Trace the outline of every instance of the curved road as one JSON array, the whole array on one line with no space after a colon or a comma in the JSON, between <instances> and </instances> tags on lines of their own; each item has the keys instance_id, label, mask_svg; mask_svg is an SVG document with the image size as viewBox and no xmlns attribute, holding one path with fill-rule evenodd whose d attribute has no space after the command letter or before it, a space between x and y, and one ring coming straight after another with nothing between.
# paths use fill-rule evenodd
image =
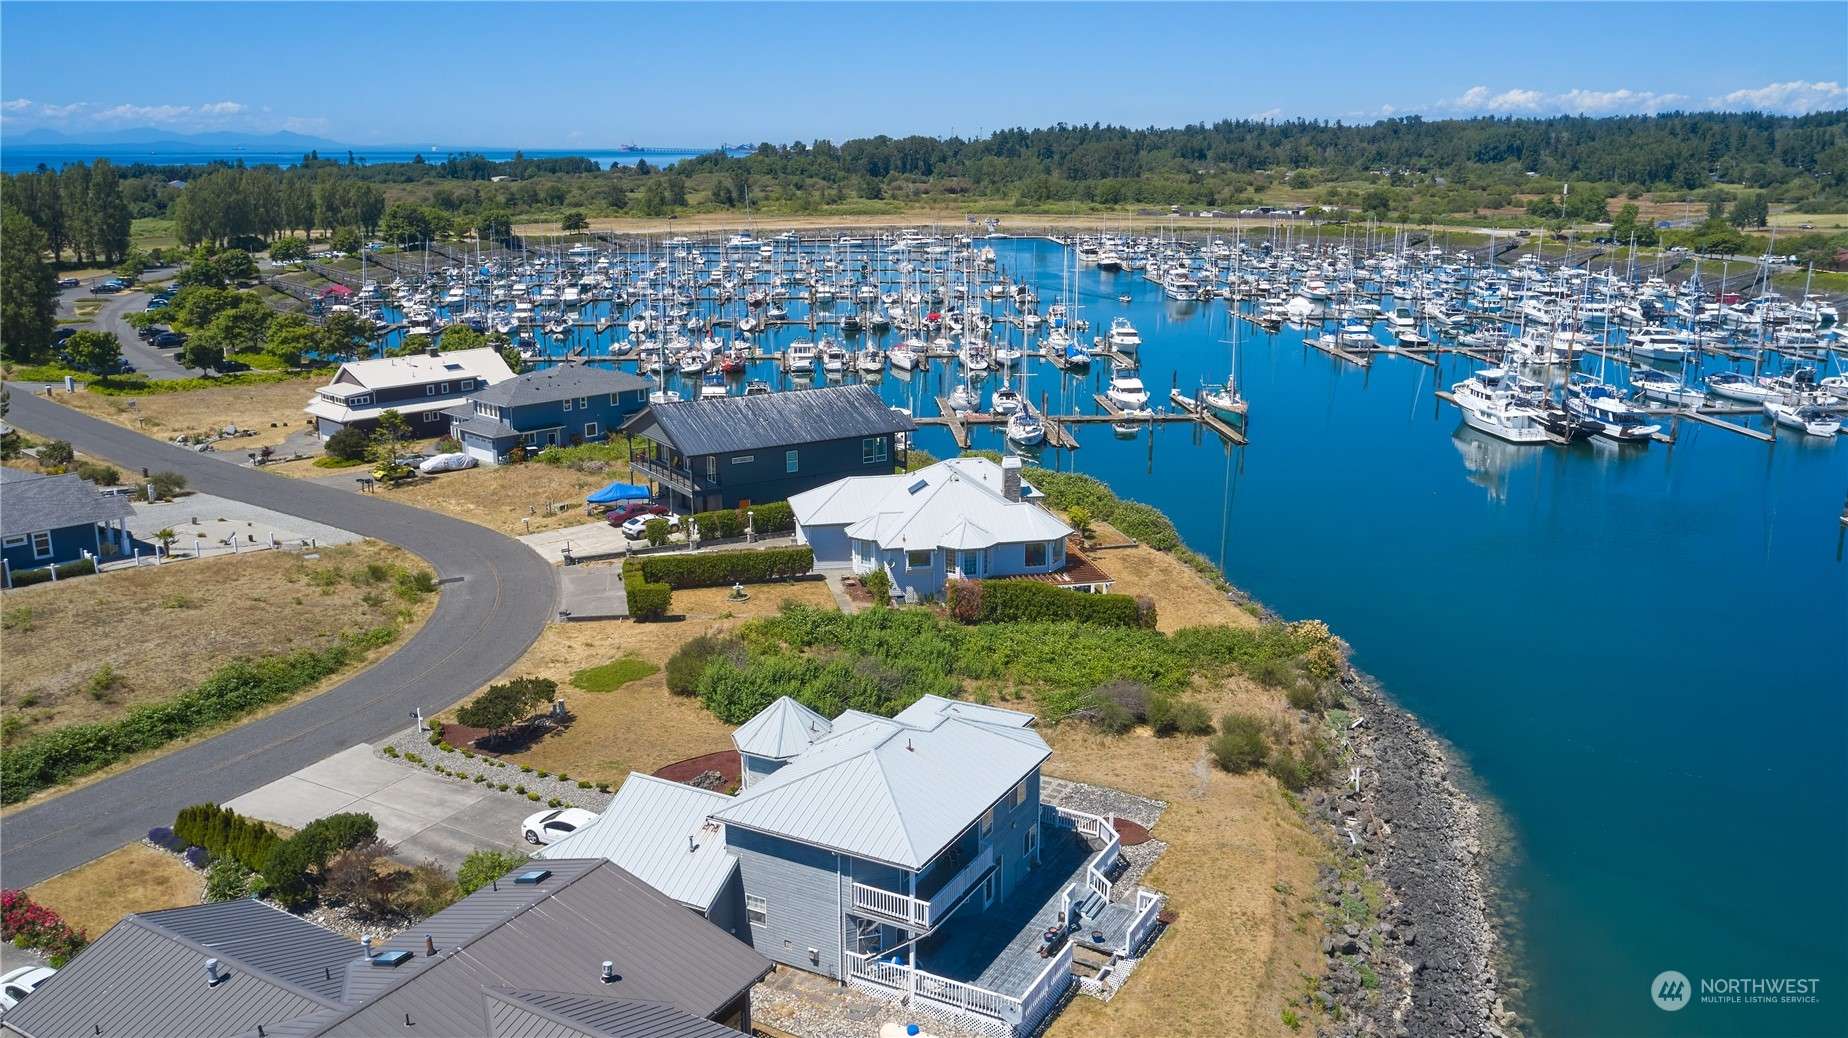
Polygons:
<instances>
[{"instance_id":1,"label":"curved road","mask_svg":"<svg viewBox=\"0 0 1848 1038\"><path fill-rule=\"evenodd\" d=\"M53 403L16 385L8 419L37 435L67 440L79 449L130 467L181 472L194 490L244 501L401 546L425 558L444 582L436 608L419 632L374 666L318 696L80 789L73 790L0 820L0 876L7 887L23 887L92 859L171 821L180 807L203 802L222 802L359 742L378 739L408 724L413 707L429 712L446 707L513 665L536 639L556 605L553 568L523 544L487 528L377 497L278 476L176 448ZM134 617L95 617L96 638L133 621Z\"/></svg>"}]
</instances>

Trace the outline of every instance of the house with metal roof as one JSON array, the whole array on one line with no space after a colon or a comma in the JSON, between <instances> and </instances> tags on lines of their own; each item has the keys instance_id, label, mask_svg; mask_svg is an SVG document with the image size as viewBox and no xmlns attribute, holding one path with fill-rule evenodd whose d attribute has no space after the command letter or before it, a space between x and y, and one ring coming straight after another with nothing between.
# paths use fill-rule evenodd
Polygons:
<instances>
[{"instance_id":1,"label":"house with metal roof","mask_svg":"<svg viewBox=\"0 0 1848 1038\"><path fill-rule=\"evenodd\" d=\"M832 732L832 722L817 712L787 696L782 696L733 732L732 740L740 756L742 784L748 788L754 779L767 776L791 761Z\"/></svg>"},{"instance_id":2,"label":"house with metal roof","mask_svg":"<svg viewBox=\"0 0 1848 1038\"><path fill-rule=\"evenodd\" d=\"M525 865L386 942L360 944L252 899L128 916L0 1020L0 1034L54 1038L134 1035L138 1038L290 1038L409 1035L576 1038L714 1038L749 1031L749 992L773 968L768 960L602 858L549 860Z\"/></svg>"},{"instance_id":3,"label":"house with metal roof","mask_svg":"<svg viewBox=\"0 0 1848 1038\"><path fill-rule=\"evenodd\" d=\"M622 428L624 432L649 441L651 450L634 464L633 471L657 484L669 506L684 513L779 501L848 476L889 473L904 463L896 438L916 428L910 417L890 409L868 386L857 384L764 394L651 404Z\"/></svg>"},{"instance_id":4,"label":"house with metal roof","mask_svg":"<svg viewBox=\"0 0 1848 1038\"><path fill-rule=\"evenodd\" d=\"M793 496L790 501L797 525L797 540L814 548L817 566L846 566L861 574L882 568L891 579L892 595L914 601L941 597L949 580L1056 575L1068 568L1067 543L1072 529L1033 499L1037 492L1022 482L1020 458L1008 455L1000 464L980 457L950 459L912 473L852 477ZM1107 590L1093 581L1070 582L1074 590Z\"/></svg>"},{"instance_id":5,"label":"house with metal roof","mask_svg":"<svg viewBox=\"0 0 1848 1038\"><path fill-rule=\"evenodd\" d=\"M317 431L323 441L343 428L373 429L384 411L395 410L409 422L413 436L444 436L449 430L449 417L444 411L484 388L514 377L498 350L487 347L441 353L434 346L422 354L352 361L342 364L328 384L319 388L303 410L316 421Z\"/></svg>"},{"instance_id":6,"label":"house with metal roof","mask_svg":"<svg viewBox=\"0 0 1848 1038\"><path fill-rule=\"evenodd\" d=\"M562 364L523 373L476 392L467 402L447 409L451 434L465 451L485 464L503 463L517 446L530 451L550 446L602 442L645 406L653 381L631 373L579 364Z\"/></svg>"},{"instance_id":7,"label":"house with metal roof","mask_svg":"<svg viewBox=\"0 0 1848 1038\"><path fill-rule=\"evenodd\" d=\"M86 556L125 555L133 552L133 542L124 522L134 513L127 496L103 494L95 485L75 475L51 475L0 466L0 568L4 573L4 586L12 586L13 573L80 560Z\"/></svg>"}]
</instances>

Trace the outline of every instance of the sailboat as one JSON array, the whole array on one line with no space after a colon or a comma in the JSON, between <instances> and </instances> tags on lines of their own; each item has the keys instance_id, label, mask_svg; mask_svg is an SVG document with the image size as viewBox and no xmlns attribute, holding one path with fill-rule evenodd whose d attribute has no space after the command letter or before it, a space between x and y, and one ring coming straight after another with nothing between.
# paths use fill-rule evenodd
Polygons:
<instances>
[{"instance_id":1,"label":"sailboat","mask_svg":"<svg viewBox=\"0 0 1848 1038\"><path fill-rule=\"evenodd\" d=\"M1023 394L1016 394L1014 411L1009 415L1005 430L1006 440L1018 447L1032 447L1044 442L1046 430L1040 417L1025 400ZM1001 392L1011 392L1004 383L1004 389L996 393L997 401ZM1023 391L1027 376L1023 371L1022 375Z\"/></svg>"}]
</instances>

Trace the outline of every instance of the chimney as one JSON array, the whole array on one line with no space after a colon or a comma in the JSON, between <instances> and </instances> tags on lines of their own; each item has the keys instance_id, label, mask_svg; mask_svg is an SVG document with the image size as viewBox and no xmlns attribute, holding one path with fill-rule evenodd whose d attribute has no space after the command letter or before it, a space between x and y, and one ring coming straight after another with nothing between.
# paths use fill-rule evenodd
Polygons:
<instances>
[{"instance_id":1,"label":"chimney","mask_svg":"<svg viewBox=\"0 0 1848 1038\"><path fill-rule=\"evenodd\" d=\"M435 955L436 951L432 935L426 934L424 938L424 952L427 957Z\"/></svg>"},{"instance_id":2,"label":"chimney","mask_svg":"<svg viewBox=\"0 0 1848 1038\"><path fill-rule=\"evenodd\" d=\"M204 967L209 987L215 987L227 978L220 971L220 961L216 958L208 958L205 962Z\"/></svg>"},{"instance_id":3,"label":"chimney","mask_svg":"<svg viewBox=\"0 0 1848 1038\"><path fill-rule=\"evenodd\" d=\"M1021 481L1022 463L1020 458L1015 455L1008 455L1002 459L1001 465L1003 476L1003 494L1006 499L1012 502L1017 502L1021 500Z\"/></svg>"},{"instance_id":4,"label":"chimney","mask_svg":"<svg viewBox=\"0 0 1848 1038\"><path fill-rule=\"evenodd\" d=\"M428 357L434 358L439 356L439 347L433 344L427 347L425 351Z\"/></svg>"},{"instance_id":5,"label":"chimney","mask_svg":"<svg viewBox=\"0 0 1848 1038\"><path fill-rule=\"evenodd\" d=\"M373 955L372 942L371 934L364 934L362 937L362 944L363 954L369 958Z\"/></svg>"},{"instance_id":6,"label":"chimney","mask_svg":"<svg viewBox=\"0 0 1848 1038\"><path fill-rule=\"evenodd\" d=\"M605 984L614 983L617 979L613 962L609 960L604 960L601 965L600 981Z\"/></svg>"},{"instance_id":7,"label":"chimney","mask_svg":"<svg viewBox=\"0 0 1848 1038\"><path fill-rule=\"evenodd\" d=\"M687 838L689 854L697 850L697 844L694 835L689 833Z\"/></svg>"}]
</instances>

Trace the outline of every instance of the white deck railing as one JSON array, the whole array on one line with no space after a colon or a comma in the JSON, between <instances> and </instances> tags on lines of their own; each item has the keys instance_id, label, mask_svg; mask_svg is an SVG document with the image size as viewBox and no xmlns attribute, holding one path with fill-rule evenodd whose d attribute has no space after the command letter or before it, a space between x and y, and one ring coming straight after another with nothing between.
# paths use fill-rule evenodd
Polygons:
<instances>
[{"instance_id":1,"label":"white deck railing","mask_svg":"<svg viewBox=\"0 0 1848 1038\"><path fill-rule=\"evenodd\" d=\"M1156 924L1160 906L1163 899L1160 895L1139 887L1136 893L1136 901L1137 911L1126 931L1124 939L1117 952L1126 957L1132 955L1147 937Z\"/></svg>"},{"instance_id":2,"label":"white deck railing","mask_svg":"<svg viewBox=\"0 0 1848 1038\"><path fill-rule=\"evenodd\" d=\"M1073 944L1067 941L1019 998L965 982L953 980L902 964L878 961L877 955L846 953L849 978L879 984L898 994L905 994L934 1007L978 1016L1003 1023L1016 1035L1030 1033L1056 1005L1072 981Z\"/></svg>"},{"instance_id":3,"label":"white deck railing","mask_svg":"<svg viewBox=\"0 0 1848 1038\"><path fill-rule=\"evenodd\" d=\"M928 929L940 922L950 907L995 863L995 849L991 844L928 898L918 898L855 882L852 887L854 907L859 910L871 911L919 929Z\"/></svg>"},{"instance_id":4,"label":"white deck railing","mask_svg":"<svg viewBox=\"0 0 1848 1038\"><path fill-rule=\"evenodd\" d=\"M1107 875L1120 856L1121 839L1115 828L1113 819L1060 807L1053 807L1059 822L1087 837L1103 841L1104 846L1086 866L1086 885L1107 901L1113 897L1113 884Z\"/></svg>"}]
</instances>

